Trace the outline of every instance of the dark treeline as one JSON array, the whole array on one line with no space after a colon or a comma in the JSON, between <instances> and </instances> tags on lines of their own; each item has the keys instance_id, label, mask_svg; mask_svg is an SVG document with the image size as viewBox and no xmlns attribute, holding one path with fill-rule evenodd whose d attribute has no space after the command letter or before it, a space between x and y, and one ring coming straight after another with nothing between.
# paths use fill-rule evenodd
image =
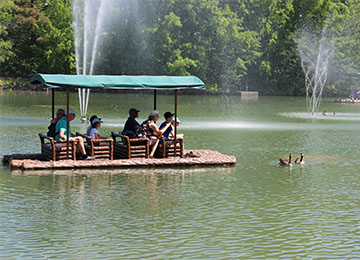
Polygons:
<instances>
[{"instance_id":1,"label":"dark treeline","mask_svg":"<svg viewBox=\"0 0 360 260\"><path fill-rule=\"evenodd\" d=\"M115 0L111 9L112 22L106 24L107 32L98 51L95 74L129 74L196 75L206 82L208 90L215 92L234 92L247 89L257 90L266 95L305 95L304 76L297 44L302 31L307 30L319 38L324 27L332 27L331 37L335 38L335 53L331 63L327 88L327 94L347 93L357 83L347 77L344 73L360 71L360 28L359 24L360 4L358 0L122 0ZM72 0L0 0L0 76L29 78L36 73L76 73L74 38L72 30Z\"/></svg>"}]
</instances>

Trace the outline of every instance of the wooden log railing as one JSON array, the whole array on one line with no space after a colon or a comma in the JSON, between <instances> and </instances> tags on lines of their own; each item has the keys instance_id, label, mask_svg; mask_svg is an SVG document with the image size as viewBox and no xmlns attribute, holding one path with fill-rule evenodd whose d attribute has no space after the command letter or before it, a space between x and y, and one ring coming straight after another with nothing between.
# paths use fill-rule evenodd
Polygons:
<instances>
[{"instance_id":1,"label":"wooden log railing","mask_svg":"<svg viewBox=\"0 0 360 260\"><path fill-rule=\"evenodd\" d=\"M98 139L95 140L91 137L82 134L77 132L76 135L81 137L84 138L85 142L84 142L87 154L92 157L96 159L106 159L113 160L114 158L113 154L114 150L113 139L108 138Z\"/></svg>"},{"instance_id":2,"label":"wooden log railing","mask_svg":"<svg viewBox=\"0 0 360 260\"><path fill-rule=\"evenodd\" d=\"M114 157L117 159L121 159L142 158L149 158L149 139L147 138L129 138L128 136L113 132L111 134L114 141ZM122 140L117 140L120 138Z\"/></svg>"},{"instance_id":3,"label":"wooden log railing","mask_svg":"<svg viewBox=\"0 0 360 260\"><path fill-rule=\"evenodd\" d=\"M69 159L76 160L76 144L73 140L69 140L69 146L67 149L66 141L57 141L53 138L45 135L41 133L39 133L39 135L41 143L41 152L44 157L48 160L56 161L59 160Z\"/></svg>"}]
</instances>

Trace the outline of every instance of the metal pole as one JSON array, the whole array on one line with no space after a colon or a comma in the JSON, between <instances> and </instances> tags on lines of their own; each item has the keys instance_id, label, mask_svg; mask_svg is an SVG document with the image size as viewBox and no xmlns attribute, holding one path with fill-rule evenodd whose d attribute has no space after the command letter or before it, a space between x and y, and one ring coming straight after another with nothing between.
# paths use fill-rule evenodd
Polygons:
<instances>
[{"instance_id":1,"label":"metal pole","mask_svg":"<svg viewBox=\"0 0 360 260\"><path fill-rule=\"evenodd\" d=\"M176 152L177 136L177 103L178 95L178 91L176 88L175 93L175 113L174 111L175 115L175 127L174 125L175 129L174 128L175 138L174 136L175 139L174 143L175 147L175 152Z\"/></svg>"},{"instance_id":2,"label":"metal pole","mask_svg":"<svg viewBox=\"0 0 360 260\"><path fill-rule=\"evenodd\" d=\"M51 89L52 95L52 119L56 118L55 117L55 92L54 94L55 89L53 88Z\"/></svg>"},{"instance_id":3,"label":"metal pole","mask_svg":"<svg viewBox=\"0 0 360 260\"><path fill-rule=\"evenodd\" d=\"M154 110L158 109L157 108L157 91L155 88L154 93Z\"/></svg>"},{"instance_id":4,"label":"metal pole","mask_svg":"<svg viewBox=\"0 0 360 260\"><path fill-rule=\"evenodd\" d=\"M66 147L67 145L67 160L69 157L69 135L70 137L69 130L69 108L70 110L69 105L69 87L67 87L67 110L66 114L67 120L67 129L66 133L67 141Z\"/></svg>"}]
</instances>

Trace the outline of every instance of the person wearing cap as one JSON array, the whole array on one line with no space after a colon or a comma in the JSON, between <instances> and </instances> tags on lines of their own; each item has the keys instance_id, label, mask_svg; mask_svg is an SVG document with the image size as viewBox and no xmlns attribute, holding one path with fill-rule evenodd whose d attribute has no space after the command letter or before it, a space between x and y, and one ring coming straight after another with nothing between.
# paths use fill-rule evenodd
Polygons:
<instances>
[{"instance_id":1,"label":"person wearing cap","mask_svg":"<svg viewBox=\"0 0 360 260\"><path fill-rule=\"evenodd\" d=\"M131 108L129 111L129 116L125 124L122 134L125 135L129 136L131 138L136 138L138 137L136 133L140 125L136 120L140 111L134 108Z\"/></svg>"},{"instance_id":2,"label":"person wearing cap","mask_svg":"<svg viewBox=\"0 0 360 260\"><path fill-rule=\"evenodd\" d=\"M76 142L77 146L77 150L79 150L81 154L80 159L84 160L88 160L93 159L93 158L86 155L86 152L84 144L83 138L79 136L72 136L70 126L70 122L75 119L76 115L76 113L73 109L69 109L69 114L64 116L57 122L56 127L56 131L55 140L60 141L66 141L67 139L67 131L69 131L69 140L72 140ZM69 129L67 129L67 117L69 120Z\"/></svg>"},{"instance_id":3,"label":"person wearing cap","mask_svg":"<svg viewBox=\"0 0 360 260\"><path fill-rule=\"evenodd\" d=\"M153 158L155 152L159 143L159 137L171 126L171 122L169 122L161 129L159 129L155 123L159 120L160 114L158 110L152 110L148 119L143 122L138 129L137 133L139 137L145 137L149 138L150 142L150 145L152 148L150 155L150 158Z\"/></svg>"},{"instance_id":4,"label":"person wearing cap","mask_svg":"<svg viewBox=\"0 0 360 260\"><path fill-rule=\"evenodd\" d=\"M172 130L170 134L172 138L173 137L174 139L175 135L175 131L174 133L175 125L175 116L172 120ZM176 128L179 127L179 126L181 122L179 118L176 118ZM184 137L184 135L182 134L177 134L176 138L179 139L183 139Z\"/></svg>"},{"instance_id":5,"label":"person wearing cap","mask_svg":"<svg viewBox=\"0 0 360 260\"><path fill-rule=\"evenodd\" d=\"M159 128L160 128L160 130L165 128L168 124L168 123L172 123L173 118L174 114L170 112L166 112L164 115L165 121L161 124ZM166 130L163 134L164 138L167 139L168 139L173 130L173 128L171 124L170 126L168 126Z\"/></svg>"},{"instance_id":6,"label":"person wearing cap","mask_svg":"<svg viewBox=\"0 0 360 260\"><path fill-rule=\"evenodd\" d=\"M106 137L101 137L100 138L99 133L98 129L101 127L101 123L103 123L104 122L99 119L101 118L95 118L93 121L91 130L90 131L89 136L94 140L103 139ZM95 142L95 145L99 145L99 142Z\"/></svg>"},{"instance_id":7,"label":"person wearing cap","mask_svg":"<svg viewBox=\"0 0 360 260\"><path fill-rule=\"evenodd\" d=\"M90 136L90 131L92 128L92 126L94 119L98 118L101 122L101 118L97 117L99 116L94 115L92 116L91 116L89 120L90 122L90 124L87 130L86 135L89 136Z\"/></svg>"}]
</instances>

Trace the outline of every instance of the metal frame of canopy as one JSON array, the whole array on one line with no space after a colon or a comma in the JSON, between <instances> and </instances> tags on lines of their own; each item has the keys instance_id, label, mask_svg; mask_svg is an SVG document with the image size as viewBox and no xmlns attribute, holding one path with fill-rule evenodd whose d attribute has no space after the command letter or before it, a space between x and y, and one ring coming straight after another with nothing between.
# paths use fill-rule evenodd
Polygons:
<instances>
[{"instance_id":1,"label":"metal frame of canopy","mask_svg":"<svg viewBox=\"0 0 360 260\"><path fill-rule=\"evenodd\" d=\"M204 83L198 78L194 76L113 76L106 76L98 75L94 76L86 75L72 75L50 74L37 74L30 79L32 84L40 83L44 86L50 88L52 92L52 118L55 118L55 88L66 88L67 101L66 114L69 115L70 103L69 99L70 93L70 88L93 88L116 89L123 90L127 89L140 90L154 90L154 110L157 109L157 90L174 90L175 94L174 107L175 111L175 124L174 135L175 133L174 145L176 145L177 137L177 133L178 99L178 89L204 89ZM67 158L69 158L69 131L67 131ZM69 120L67 116L67 129L69 129Z\"/></svg>"}]
</instances>

